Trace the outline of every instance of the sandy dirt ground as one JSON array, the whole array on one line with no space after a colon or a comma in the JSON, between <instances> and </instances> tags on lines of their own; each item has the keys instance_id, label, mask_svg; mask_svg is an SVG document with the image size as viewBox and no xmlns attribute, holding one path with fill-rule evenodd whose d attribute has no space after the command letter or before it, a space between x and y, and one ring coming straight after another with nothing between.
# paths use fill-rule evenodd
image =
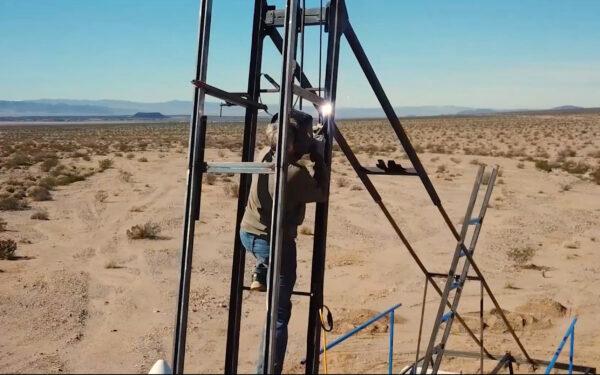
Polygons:
<instances>
[{"instance_id":1,"label":"sandy dirt ground","mask_svg":"<svg viewBox=\"0 0 600 375\"><path fill-rule=\"evenodd\" d=\"M93 155L90 161L60 157L62 163L95 166L102 157L113 160L112 166L81 181L53 188L51 201L30 202L31 210L0 212L7 225L0 238L16 240L18 249L12 260L0 260L0 372L145 373L158 358L171 359L174 313L176 305L186 171L185 133L176 145L147 146L130 158L110 152L104 156ZM586 177L557 168L547 172L534 167L537 159L519 155L464 151L468 144L464 129L445 134L455 119L436 125L409 125L411 137L421 145L421 157L455 225L461 222L479 163L498 164L501 170L474 257L532 357L549 360L571 319L577 315L575 360L590 367L600 363L600 254L600 186ZM325 302L332 310L336 326L330 340L393 304L402 303L395 316L395 369L414 361L424 283L424 277L340 152L335 152L331 191L325 291ZM230 192L238 177L220 176L203 184L203 204L197 232L191 295L186 368L188 372L222 372L224 357L236 199ZM378 177L373 180L399 224L428 269L446 274L456 243L416 177ZM531 125L552 161L569 142L563 133L572 135L573 149L592 167L600 160L591 156L600 144L600 115L582 118L502 119L516 128ZM388 320L384 320L329 352L329 372L375 373L387 371ZM264 294L244 293L239 371L253 372L264 318ZM290 372L303 372L308 302L305 297L295 297L285 369ZM490 299L485 299L485 344L491 352L521 354L494 311ZM305 227L298 239L298 278L296 290L309 291L314 205L308 205ZM368 151L368 138L377 139L378 133L365 130L365 122L346 126L352 144L363 146L358 155L365 165L373 165L378 156L403 160L401 149ZM529 141L507 127L487 124L471 144L504 145L498 140L527 145ZM478 335L479 283L468 282L459 309ZM158 224L162 230L156 239L129 239L125 230L148 221ZM448 345L450 349L478 351L468 336L456 323ZM472 371L478 369L478 359L445 358L442 369ZM238 150L208 143L207 159L238 160ZM439 299L429 287L423 340L428 339ZM7 187L7 179L38 171L35 166L2 170L1 182ZM45 209L50 220L31 220L32 209ZM448 149L441 151L420 140L426 136ZM451 142L460 142L465 147L451 154ZM543 134L548 123L557 129L551 137ZM0 136L9 139L14 129L1 129ZM586 132L580 135L581 127L564 128L584 122ZM250 279L251 261L246 261L246 280ZM531 367L522 364L516 371L531 372ZM35 137L36 129L27 131L27 136ZM486 371L495 365L486 360Z\"/></svg>"}]
</instances>

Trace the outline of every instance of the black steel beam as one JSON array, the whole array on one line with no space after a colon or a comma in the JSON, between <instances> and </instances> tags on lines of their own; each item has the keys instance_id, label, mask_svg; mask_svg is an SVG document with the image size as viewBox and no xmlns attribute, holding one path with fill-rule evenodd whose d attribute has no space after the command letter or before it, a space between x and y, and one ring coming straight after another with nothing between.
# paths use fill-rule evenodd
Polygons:
<instances>
[{"instance_id":1,"label":"black steel beam","mask_svg":"<svg viewBox=\"0 0 600 375\"><path fill-rule=\"evenodd\" d=\"M495 367L490 371L490 374L497 374L510 363L512 362L510 353L506 353L499 361Z\"/></svg>"},{"instance_id":2,"label":"black steel beam","mask_svg":"<svg viewBox=\"0 0 600 375\"><path fill-rule=\"evenodd\" d=\"M202 171L201 170L204 159L204 155L206 128L206 118L203 114L205 96L203 90L195 87L194 94L193 111L191 116L188 158L188 178L186 192L185 210L182 239L182 248L179 287L174 337L173 359L172 361L174 374L182 374L184 370L187 326L190 287L192 267L195 225L200 213ZM201 0L198 35L197 58L195 80L206 80L212 8L212 0Z\"/></svg>"},{"instance_id":3,"label":"black steel beam","mask_svg":"<svg viewBox=\"0 0 600 375\"><path fill-rule=\"evenodd\" d=\"M323 306L323 297L328 218L329 200L316 204L311 275L311 292L313 296L310 300L307 335L306 374L315 374L319 372L321 322L320 321L319 311ZM335 116L335 107L336 103L339 59L341 36L347 24L347 15L344 0L332 0L329 5L327 27L329 31L327 49L324 98L332 107L330 114L324 118L324 133L326 142L325 153L325 162L328 168L328 175L331 175L331 166L333 142L336 133Z\"/></svg>"},{"instance_id":4,"label":"black steel beam","mask_svg":"<svg viewBox=\"0 0 600 375\"><path fill-rule=\"evenodd\" d=\"M234 242L229 307L229 312L224 373L233 374L237 373L239 354L239 341L241 326L241 318L244 277L245 251L239 237L239 233L249 194L252 176L247 174L241 174L238 197L236 224L234 235ZM267 4L265 0L255 0L253 16L253 23L247 91L251 101L258 102L260 94L260 82L264 37L264 30L263 19L267 9ZM258 112L257 108L247 107L245 114L245 122L243 139L242 162L250 162L254 160L254 154L256 139Z\"/></svg>"}]
</instances>

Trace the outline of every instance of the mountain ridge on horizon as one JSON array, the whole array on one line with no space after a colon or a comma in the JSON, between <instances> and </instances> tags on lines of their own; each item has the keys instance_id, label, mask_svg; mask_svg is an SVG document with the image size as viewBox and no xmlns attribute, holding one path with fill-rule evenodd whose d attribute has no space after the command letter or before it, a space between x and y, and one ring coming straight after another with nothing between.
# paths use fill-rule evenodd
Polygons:
<instances>
[{"instance_id":1,"label":"mountain ridge on horizon","mask_svg":"<svg viewBox=\"0 0 600 375\"><path fill-rule=\"evenodd\" d=\"M189 115L192 109L192 102L183 100L173 100L161 102L140 102L124 100L102 99L97 100L81 99L38 99L34 100L13 101L0 100L0 117L50 116L130 116L140 112L159 112L166 116ZM420 106L399 106L394 108L399 116L406 117L453 115L482 115L507 112L534 111L539 111L539 109L505 109L483 108L449 105L424 105ZM383 117L384 113L380 107L338 107L336 113L338 118L360 118ZM206 113L212 116L219 115L220 109L220 103L207 101L205 105ZM223 107L223 115L230 116L242 116L244 109L239 107ZM542 110L582 110L585 108L571 105L565 105Z\"/></svg>"}]
</instances>

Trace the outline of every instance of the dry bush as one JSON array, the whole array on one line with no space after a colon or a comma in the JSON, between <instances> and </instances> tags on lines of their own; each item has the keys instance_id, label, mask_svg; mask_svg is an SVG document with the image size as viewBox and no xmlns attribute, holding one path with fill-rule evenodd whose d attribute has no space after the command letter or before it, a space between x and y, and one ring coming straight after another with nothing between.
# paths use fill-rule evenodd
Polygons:
<instances>
[{"instance_id":1,"label":"dry bush","mask_svg":"<svg viewBox=\"0 0 600 375\"><path fill-rule=\"evenodd\" d=\"M561 183L560 186L560 192L564 192L572 190L572 186L573 187L571 183Z\"/></svg>"},{"instance_id":2,"label":"dry bush","mask_svg":"<svg viewBox=\"0 0 600 375\"><path fill-rule=\"evenodd\" d=\"M592 179L596 184L600 185L600 166L598 166L590 175Z\"/></svg>"},{"instance_id":3,"label":"dry bush","mask_svg":"<svg viewBox=\"0 0 600 375\"><path fill-rule=\"evenodd\" d=\"M144 212L144 207L142 206L134 206L132 207L131 207L129 211L132 212Z\"/></svg>"},{"instance_id":4,"label":"dry bush","mask_svg":"<svg viewBox=\"0 0 600 375\"><path fill-rule=\"evenodd\" d=\"M143 239L158 239L161 231L160 225L152 222L148 222L142 225L135 225L126 231L127 237L132 240Z\"/></svg>"},{"instance_id":5,"label":"dry bush","mask_svg":"<svg viewBox=\"0 0 600 375\"><path fill-rule=\"evenodd\" d=\"M460 164L462 160L458 158L454 157L450 157L450 159L453 163L458 164Z\"/></svg>"},{"instance_id":6,"label":"dry bush","mask_svg":"<svg viewBox=\"0 0 600 375\"><path fill-rule=\"evenodd\" d=\"M582 161L575 162L573 161L566 161L562 163L561 168L562 169L567 172L573 174L583 174L587 172L590 168L590 166L584 162Z\"/></svg>"},{"instance_id":7,"label":"dry bush","mask_svg":"<svg viewBox=\"0 0 600 375\"><path fill-rule=\"evenodd\" d=\"M59 162L58 158L54 157L54 158L45 159L40 165L40 170L43 172L49 172L50 170L51 169L59 164Z\"/></svg>"},{"instance_id":8,"label":"dry bush","mask_svg":"<svg viewBox=\"0 0 600 375\"><path fill-rule=\"evenodd\" d=\"M223 188L227 196L234 198L237 198L239 193L239 186L238 184L234 182L235 183L229 183L225 184Z\"/></svg>"},{"instance_id":9,"label":"dry bush","mask_svg":"<svg viewBox=\"0 0 600 375\"><path fill-rule=\"evenodd\" d=\"M5 166L9 168L14 168L22 166L28 166L32 164L32 160L31 159L28 155L18 152L11 155L7 161L6 159Z\"/></svg>"},{"instance_id":10,"label":"dry bush","mask_svg":"<svg viewBox=\"0 0 600 375\"><path fill-rule=\"evenodd\" d=\"M27 202L23 200L15 198L16 197L3 197L5 198L0 198L0 211L16 211L25 210L29 208L29 206Z\"/></svg>"},{"instance_id":11,"label":"dry bush","mask_svg":"<svg viewBox=\"0 0 600 375\"><path fill-rule=\"evenodd\" d=\"M17 244L14 240L10 239L0 239L0 259L7 260L13 259L15 253L17 249Z\"/></svg>"},{"instance_id":12,"label":"dry bush","mask_svg":"<svg viewBox=\"0 0 600 375\"><path fill-rule=\"evenodd\" d=\"M519 162L517 165L518 170L519 169L523 169L525 168L525 164L523 162Z\"/></svg>"},{"instance_id":13,"label":"dry bush","mask_svg":"<svg viewBox=\"0 0 600 375\"><path fill-rule=\"evenodd\" d=\"M104 266L105 269L116 269L123 268L114 260L110 260L106 262Z\"/></svg>"},{"instance_id":14,"label":"dry bush","mask_svg":"<svg viewBox=\"0 0 600 375\"><path fill-rule=\"evenodd\" d=\"M148 159L146 157L142 157L138 159L138 162L148 162Z\"/></svg>"},{"instance_id":15,"label":"dry bush","mask_svg":"<svg viewBox=\"0 0 600 375\"><path fill-rule=\"evenodd\" d=\"M343 177L339 177L341 178L336 179L336 186L340 188L341 188L345 187L349 185L349 180Z\"/></svg>"},{"instance_id":16,"label":"dry bush","mask_svg":"<svg viewBox=\"0 0 600 375\"><path fill-rule=\"evenodd\" d=\"M38 186L45 188L49 190L54 188L57 184L56 178L51 176L47 176L42 178L38 181Z\"/></svg>"},{"instance_id":17,"label":"dry bush","mask_svg":"<svg viewBox=\"0 0 600 375\"><path fill-rule=\"evenodd\" d=\"M3 232L7 230L7 222L2 218L0 218L0 232Z\"/></svg>"},{"instance_id":18,"label":"dry bush","mask_svg":"<svg viewBox=\"0 0 600 375\"><path fill-rule=\"evenodd\" d=\"M215 181L216 183L217 176L214 174L210 174L208 173L204 175L204 180L207 185L214 185Z\"/></svg>"},{"instance_id":19,"label":"dry bush","mask_svg":"<svg viewBox=\"0 0 600 375\"><path fill-rule=\"evenodd\" d=\"M442 164L438 166L436 170L436 173L443 173L447 171L446 165Z\"/></svg>"},{"instance_id":20,"label":"dry bush","mask_svg":"<svg viewBox=\"0 0 600 375\"><path fill-rule=\"evenodd\" d=\"M127 159L133 159L135 156L136 155L132 153L128 153L126 156Z\"/></svg>"},{"instance_id":21,"label":"dry bush","mask_svg":"<svg viewBox=\"0 0 600 375\"><path fill-rule=\"evenodd\" d=\"M302 226L300 229L300 233L304 235L312 235L314 234L312 228L311 228L307 226Z\"/></svg>"},{"instance_id":22,"label":"dry bush","mask_svg":"<svg viewBox=\"0 0 600 375\"><path fill-rule=\"evenodd\" d=\"M109 159L103 159L98 161L99 169L100 171L104 171L107 169L111 168L113 165L113 160Z\"/></svg>"},{"instance_id":23,"label":"dry bush","mask_svg":"<svg viewBox=\"0 0 600 375\"><path fill-rule=\"evenodd\" d=\"M358 184L354 184L351 188L352 191L361 191L363 190L363 186L362 186Z\"/></svg>"},{"instance_id":24,"label":"dry bush","mask_svg":"<svg viewBox=\"0 0 600 375\"><path fill-rule=\"evenodd\" d=\"M131 183L133 180L133 174L130 172L122 170L120 170L119 173L119 178L124 182Z\"/></svg>"},{"instance_id":25,"label":"dry bush","mask_svg":"<svg viewBox=\"0 0 600 375\"><path fill-rule=\"evenodd\" d=\"M535 167L540 170L547 172L551 172L553 168L553 165L546 160L541 159L535 161Z\"/></svg>"},{"instance_id":26,"label":"dry bush","mask_svg":"<svg viewBox=\"0 0 600 375\"><path fill-rule=\"evenodd\" d=\"M47 211L43 209L38 209L40 210L37 210L32 214L30 218L34 220L49 220L49 215Z\"/></svg>"},{"instance_id":27,"label":"dry bush","mask_svg":"<svg viewBox=\"0 0 600 375\"><path fill-rule=\"evenodd\" d=\"M108 200L108 194L107 192L103 190L100 190L96 192L95 196L95 200L98 202L102 203L106 201L107 198Z\"/></svg>"},{"instance_id":28,"label":"dry bush","mask_svg":"<svg viewBox=\"0 0 600 375\"><path fill-rule=\"evenodd\" d=\"M516 265L523 266L532 259L535 254L536 250L529 246L524 247L515 247L510 249L507 253L508 258Z\"/></svg>"},{"instance_id":29,"label":"dry bush","mask_svg":"<svg viewBox=\"0 0 600 375\"><path fill-rule=\"evenodd\" d=\"M27 196L33 200L34 201L47 201L52 200L52 197L49 191L45 187L39 186L31 186L27 191Z\"/></svg>"}]
</instances>

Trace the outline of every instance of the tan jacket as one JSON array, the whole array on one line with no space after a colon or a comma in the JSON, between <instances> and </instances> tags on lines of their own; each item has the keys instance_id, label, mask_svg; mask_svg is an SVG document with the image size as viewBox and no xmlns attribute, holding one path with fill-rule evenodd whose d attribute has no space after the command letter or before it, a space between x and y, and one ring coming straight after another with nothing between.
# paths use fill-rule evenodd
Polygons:
<instances>
[{"instance_id":1,"label":"tan jacket","mask_svg":"<svg viewBox=\"0 0 600 375\"><path fill-rule=\"evenodd\" d=\"M306 203L315 202L321 202L327 200L327 188L328 184L325 164L321 162L314 165L315 173L312 177L306 167L294 162L288 166L284 226L284 233L288 239L297 238L297 228L304 221ZM272 197L274 192L275 174L262 174L253 176L247 206L241 224L241 230L258 235L269 235L271 227ZM269 148L260 153L258 161L265 162L272 162L274 158L273 151Z\"/></svg>"}]
</instances>

